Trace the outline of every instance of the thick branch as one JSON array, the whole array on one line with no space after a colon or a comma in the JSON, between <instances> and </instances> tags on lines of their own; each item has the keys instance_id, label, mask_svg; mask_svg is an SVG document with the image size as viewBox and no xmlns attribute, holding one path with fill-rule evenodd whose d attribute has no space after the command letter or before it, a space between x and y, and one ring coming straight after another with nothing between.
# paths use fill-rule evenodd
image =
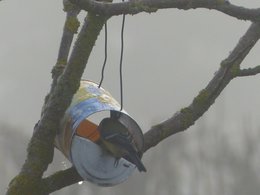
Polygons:
<instances>
[{"instance_id":1,"label":"thick branch","mask_svg":"<svg viewBox=\"0 0 260 195\"><path fill-rule=\"evenodd\" d=\"M188 107L184 108L178 112L174 114L174 116L167 120L151 128L145 135L145 151L152 147L156 145L164 139L172 135L185 130L195 123L209 108L214 102L219 95L230 81L237 75L237 71L239 70L239 66L250 50L253 47L260 37L260 23L253 23L234 49L228 57L228 58L221 62L221 66L207 86L203 89Z\"/></svg>"},{"instance_id":2,"label":"thick branch","mask_svg":"<svg viewBox=\"0 0 260 195\"><path fill-rule=\"evenodd\" d=\"M91 13L82 28L65 70L58 74L57 84L53 88L50 95L46 101L46 106L43 112L41 119L35 128L35 131L28 147L28 155L20 173L10 184L7 194L43 194L39 192L51 192L81 180L79 176L73 168L60 172L42 180L42 176L48 165L52 161L53 155L53 144L57 129L66 109L69 105L74 94L78 88L83 71L98 35L102 27L108 16L123 14L135 14L141 12L153 12L158 9L173 8L185 9L198 8L202 8L215 9L240 19L259 21L260 9L248 9L232 5L224 1L202 0L195 1L189 0L147 0L133 1L122 3L102 3L89 0L69 0L83 7ZM241 39L236 47L226 60L223 61L220 68L208 85L198 95L189 106L176 113L173 117L151 128L145 135L145 151L154 146L164 139L191 126L199 118L204 114L229 82L243 71L239 71L239 65L260 37L260 27L258 23L253 23L247 32ZM61 56L68 56L69 49L64 49L64 55L60 52ZM99 16L94 15L93 12L99 15Z\"/></svg>"},{"instance_id":3,"label":"thick branch","mask_svg":"<svg viewBox=\"0 0 260 195\"><path fill-rule=\"evenodd\" d=\"M39 190L40 180L49 163L52 161L54 148L53 144L57 129L59 128L60 122L66 110L69 105L74 94L77 90L85 67L95 42L102 28L106 18L90 15L82 28L75 45L68 63L64 71L57 81L57 84L53 91L50 95L41 119L36 127L32 138L27 149L28 153L26 162L24 164L20 173L10 184L7 194L13 195L22 194L41 194L41 188Z\"/></svg>"},{"instance_id":4,"label":"thick branch","mask_svg":"<svg viewBox=\"0 0 260 195\"><path fill-rule=\"evenodd\" d=\"M260 65L257 66L253 68L243 69L238 72L237 76L243 77L244 76L252 76L260 73Z\"/></svg>"},{"instance_id":5,"label":"thick branch","mask_svg":"<svg viewBox=\"0 0 260 195\"><path fill-rule=\"evenodd\" d=\"M77 172L74 167L71 167L71 168L61 171L57 172L54 174L44 179L43 179L42 183L45 189L47 189L48 194L52 193L52 192L56 191L65 187L73 184L83 180ZM70 178L69 180L63 178Z\"/></svg>"},{"instance_id":6,"label":"thick branch","mask_svg":"<svg viewBox=\"0 0 260 195\"><path fill-rule=\"evenodd\" d=\"M220 11L231 16L235 17L239 19L255 21L260 21L260 9L251 9L238 6L232 4L227 1L221 0L195 0L197 1L191 0L133 0L125 2L117 3L108 3L92 0L68 0L73 3L74 3L84 10L96 13L96 14L109 16L125 14L137 14L141 12L149 12L147 13L155 12L159 9L175 8L187 10L190 9L202 8L213 9Z\"/></svg>"}]
</instances>

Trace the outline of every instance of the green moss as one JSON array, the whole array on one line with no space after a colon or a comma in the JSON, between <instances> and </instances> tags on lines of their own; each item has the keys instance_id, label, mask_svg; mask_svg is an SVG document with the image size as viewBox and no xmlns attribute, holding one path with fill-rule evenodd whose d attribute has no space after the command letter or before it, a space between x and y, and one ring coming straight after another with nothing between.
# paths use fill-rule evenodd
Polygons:
<instances>
[{"instance_id":1,"label":"green moss","mask_svg":"<svg viewBox=\"0 0 260 195\"><path fill-rule=\"evenodd\" d=\"M180 110L182 111L180 111L183 116L183 118L181 122L183 124L181 124L183 128L184 128L188 127L194 123L193 118L193 113L190 108L186 107L182 109Z\"/></svg>"},{"instance_id":2,"label":"green moss","mask_svg":"<svg viewBox=\"0 0 260 195\"><path fill-rule=\"evenodd\" d=\"M220 65L221 68L224 68L226 65L223 61Z\"/></svg>"},{"instance_id":3,"label":"green moss","mask_svg":"<svg viewBox=\"0 0 260 195\"><path fill-rule=\"evenodd\" d=\"M40 171L41 173L41 169L44 169L41 166L45 164L46 162L48 163L52 162L54 146L51 144L45 144L48 143L52 143L55 141L50 141L50 142L46 140L45 141L36 139L37 138L32 138L32 139L29 144L27 149L28 155L28 157L34 158L35 157L39 157L37 158L41 160L41 162L36 162L32 161L31 165L30 163L31 168L35 170L36 171ZM33 166L35 165L33 164L38 164L36 165L40 167Z\"/></svg>"},{"instance_id":4,"label":"green moss","mask_svg":"<svg viewBox=\"0 0 260 195\"><path fill-rule=\"evenodd\" d=\"M65 24L65 28L74 33L77 33L78 27L79 29L80 24L79 19L78 21L77 17L71 16L69 17L68 17Z\"/></svg>"},{"instance_id":5,"label":"green moss","mask_svg":"<svg viewBox=\"0 0 260 195\"><path fill-rule=\"evenodd\" d=\"M61 75L61 74L64 70L67 63L68 62L64 59L59 59L56 64L53 68L51 72L52 72L52 78L56 78Z\"/></svg>"},{"instance_id":6,"label":"green moss","mask_svg":"<svg viewBox=\"0 0 260 195\"><path fill-rule=\"evenodd\" d=\"M94 14L91 13L90 12L86 18L91 25L89 27L89 39L94 40L96 40L102 28L106 21L107 21L108 17L102 16L98 16Z\"/></svg>"},{"instance_id":7,"label":"green moss","mask_svg":"<svg viewBox=\"0 0 260 195\"><path fill-rule=\"evenodd\" d=\"M229 66L230 62L230 60L226 59L225 59L221 62L220 66L221 68L225 68L225 67Z\"/></svg>"},{"instance_id":8,"label":"green moss","mask_svg":"<svg viewBox=\"0 0 260 195\"><path fill-rule=\"evenodd\" d=\"M72 11L76 9L77 8L76 5L73 4L68 1L64 1L64 5L63 3L64 7L63 10L66 12Z\"/></svg>"},{"instance_id":9,"label":"green moss","mask_svg":"<svg viewBox=\"0 0 260 195\"><path fill-rule=\"evenodd\" d=\"M151 12L155 12L159 9L158 8L152 7L145 5L141 2L136 1L132 7L131 8L133 12L137 11L138 10L143 10L144 12L153 13Z\"/></svg>"},{"instance_id":10,"label":"green moss","mask_svg":"<svg viewBox=\"0 0 260 195\"><path fill-rule=\"evenodd\" d=\"M65 65L67 64L67 60L65 59L59 59L56 64L56 66Z\"/></svg>"},{"instance_id":11,"label":"green moss","mask_svg":"<svg viewBox=\"0 0 260 195\"><path fill-rule=\"evenodd\" d=\"M29 175L25 174L21 174L17 176L10 182L8 190L6 194L9 195L19 195L23 194L30 195L41 195L48 194L44 191L46 190L42 187L40 179L38 179Z\"/></svg>"},{"instance_id":12,"label":"green moss","mask_svg":"<svg viewBox=\"0 0 260 195\"><path fill-rule=\"evenodd\" d=\"M225 4L229 1L226 0L216 0L217 5Z\"/></svg>"},{"instance_id":13,"label":"green moss","mask_svg":"<svg viewBox=\"0 0 260 195\"><path fill-rule=\"evenodd\" d=\"M208 100L209 94L207 90L204 89L200 91L197 97L194 98L193 103L197 105L201 106L205 105L207 100Z\"/></svg>"},{"instance_id":14,"label":"green moss","mask_svg":"<svg viewBox=\"0 0 260 195\"><path fill-rule=\"evenodd\" d=\"M194 124L195 121L194 120L199 116L197 116L201 109L203 110L207 104L208 98L209 100L209 95L208 91L204 89L205 90L200 91L197 97L194 98L192 105L192 109L188 107L181 109L181 111L180 111L183 116L181 121L181 125L183 129L185 129L190 126Z\"/></svg>"},{"instance_id":15,"label":"green moss","mask_svg":"<svg viewBox=\"0 0 260 195\"><path fill-rule=\"evenodd\" d=\"M101 16L97 16L93 14L89 13L87 18L86 19L88 22L83 25L82 29L79 34L78 38L75 43L74 50L75 51L73 56L70 61L73 64L69 67L76 69L69 75L72 78L68 80L79 82L74 78L79 78L80 81L79 75L81 75L85 66L85 64L87 64L88 59L96 40L107 18ZM70 85L74 85L73 83Z\"/></svg>"},{"instance_id":16,"label":"green moss","mask_svg":"<svg viewBox=\"0 0 260 195\"><path fill-rule=\"evenodd\" d=\"M239 65L234 65L232 66L230 71L233 77L236 77L240 71L240 69Z\"/></svg>"}]
</instances>

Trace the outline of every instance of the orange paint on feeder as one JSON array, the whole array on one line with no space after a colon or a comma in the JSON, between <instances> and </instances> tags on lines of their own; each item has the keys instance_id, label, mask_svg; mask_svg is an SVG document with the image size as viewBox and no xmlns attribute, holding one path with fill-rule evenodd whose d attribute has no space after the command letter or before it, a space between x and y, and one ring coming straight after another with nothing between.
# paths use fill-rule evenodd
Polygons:
<instances>
[{"instance_id":1,"label":"orange paint on feeder","mask_svg":"<svg viewBox=\"0 0 260 195\"><path fill-rule=\"evenodd\" d=\"M117 159L112 155L104 150L98 143L100 138L99 126L99 122L94 123L90 118L97 116L97 119L103 120L103 116L111 115L109 116L117 116L119 121L124 125L132 136L140 153L143 151L143 135L141 130L137 123L124 110L120 110L120 104L106 91L93 82L85 80L81 81L80 88L73 97L70 107L68 108L60 125L60 130L56 136L55 141L55 145L70 161L76 169L79 174L84 180L89 181L100 186L114 186L126 180L133 172L136 168L135 165L123 158ZM116 159L118 162L116 166L115 165Z\"/></svg>"},{"instance_id":2,"label":"orange paint on feeder","mask_svg":"<svg viewBox=\"0 0 260 195\"><path fill-rule=\"evenodd\" d=\"M76 130L77 135L78 135L82 137L86 138L92 141L93 142L94 142L98 141L100 137L100 133L97 128L98 126L94 123L93 123L90 121L86 119L82 121L79 125Z\"/></svg>"}]
</instances>

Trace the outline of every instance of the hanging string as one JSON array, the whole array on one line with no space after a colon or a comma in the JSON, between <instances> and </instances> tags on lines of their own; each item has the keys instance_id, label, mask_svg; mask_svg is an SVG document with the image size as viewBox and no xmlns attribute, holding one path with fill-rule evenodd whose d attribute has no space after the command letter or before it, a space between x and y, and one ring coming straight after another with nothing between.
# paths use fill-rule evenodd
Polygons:
<instances>
[{"instance_id":1,"label":"hanging string","mask_svg":"<svg viewBox=\"0 0 260 195\"><path fill-rule=\"evenodd\" d=\"M102 68L101 79L99 83L98 89L99 88L100 88L102 84L104 77L104 72L107 60L107 23L106 21L104 25L105 27L105 49L104 47L105 51L105 56Z\"/></svg>"},{"instance_id":2,"label":"hanging string","mask_svg":"<svg viewBox=\"0 0 260 195\"><path fill-rule=\"evenodd\" d=\"M119 69L120 77L120 99L121 103L120 111L124 110L123 109L123 69L122 71L123 65L123 61L124 43L124 35L125 17L125 13L123 16L121 32L121 46L120 63L120 71ZM105 56L102 68L101 79L98 87L100 88L104 79L104 73L107 60L107 23L105 23Z\"/></svg>"},{"instance_id":3,"label":"hanging string","mask_svg":"<svg viewBox=\"0 0 260 195\"><path fill-rule=\"evenodd\" d=\"M124 33L125 19L125 15L124 13L122 22L121 35L121 48L120 63L120 92L121 106L120 111L122 111L123 107L123 72L122 70L123 66L122 68L123 62L122 64L123 60L124 44ZM123 1L124 3L124 0Z\"/></svg>"}]
</instances>

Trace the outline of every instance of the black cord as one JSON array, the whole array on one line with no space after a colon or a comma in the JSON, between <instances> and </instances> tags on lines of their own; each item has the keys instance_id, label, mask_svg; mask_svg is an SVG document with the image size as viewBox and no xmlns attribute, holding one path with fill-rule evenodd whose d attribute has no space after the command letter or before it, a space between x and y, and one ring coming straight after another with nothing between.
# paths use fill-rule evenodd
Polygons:
<instances>
[{"instance_id":1,"label":"black cord","mask_svg":"<svg viewBox=\"0 0 260 195\"><path fill-rule=\"evenodd\" d=\"M101 78L98 88L100 88L102 84L104 77L104 72L107 60L107 23L106 21L104 25L105 27L105 56L102 68Z\"/></svg>"},{"instance_id":2,"label":"black cord","mask_svg":"<svg viewBox=\"0 0 260 195\"><path fill-rule=\"evenodd\" d=\"M124 33L125 19L125 15L124 13L122 22L121 35L121 48L120 63L120 90L121 106L120 111L122 111L123 107L123 76L122 67L123 69L122 65L124 48Z\"/></svg>"},{"instance_id":3,"label":"black cord","mask_svg":"<svg viewBox=\"0 0 260 195\"><path fill-rule=\"evenodd\" d=\"M121 46L120 63L120 96L121 104L120 111L122 111L123 107L123 69L122 71L123 65L123 61L124 43L124 35L125 17L125 13L123 16L121 32ZM107 58L107 23L105 23L105 56L102 68L101 79L98 87L100 88L104 79L104 74Z\"/></svg>"}]
</instances>

